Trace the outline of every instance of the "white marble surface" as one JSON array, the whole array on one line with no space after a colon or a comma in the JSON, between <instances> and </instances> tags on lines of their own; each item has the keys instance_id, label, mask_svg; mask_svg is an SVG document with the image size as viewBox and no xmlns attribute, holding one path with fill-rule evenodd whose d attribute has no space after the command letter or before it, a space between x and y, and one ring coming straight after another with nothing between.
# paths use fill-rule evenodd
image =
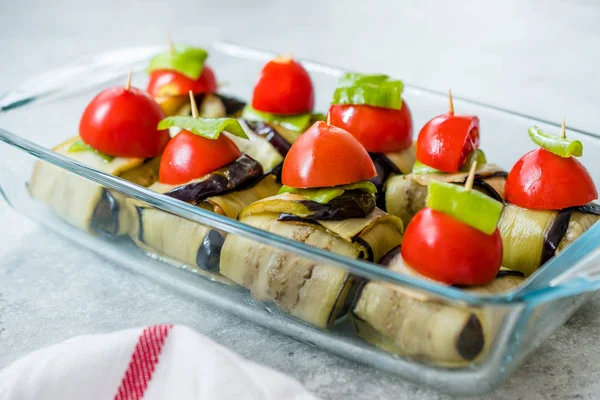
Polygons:
<instances>
[{"instance_id":1,"label":"white marble surface","mask_svg":"<svg viewBox=\"0 0 600 400\"><path fill-rule=\"evenodd\" d=\"M169 31L177 41L201 43L221 39L281 52L293 51L298 56L356 69L389 72L417 85L439 90L451 87L456 94L555 121L566 115L571 126L600 133L597 109L600 97L600 2L596 1L412 1L253 1L187 2L105 0L100 2L0 0L0 93L38 71L57 66L78 55L132 45L160 43ZM168 321L189 325L249 358L289 373L323 398L342 399L442 398L438 393L411 385L393 376L349 362L222 313L141 277L134 288L124 284L123 270L89 252L78 249L12 211L0 201L0 368L31 350L77 335ZM512 379L486 399L596 398L599 394L600 350L597 345L600 301L596 297L550 339Z\"/></svg>"}]
</instances>

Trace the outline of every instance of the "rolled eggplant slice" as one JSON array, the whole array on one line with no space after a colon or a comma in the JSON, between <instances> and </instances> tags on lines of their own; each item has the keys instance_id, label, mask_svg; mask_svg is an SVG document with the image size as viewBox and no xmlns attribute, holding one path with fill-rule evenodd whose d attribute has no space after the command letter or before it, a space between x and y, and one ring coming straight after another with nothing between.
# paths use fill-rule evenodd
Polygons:
<instances>
[{"instance_id":1,"label":"rolled eggplant slice","mask_svg":"<svg viewBox=\"0 0 600 400\"><path fill-rule=\"evenodd\" d=\"M257 300L271 302L295 318L321 328L331 328L337 318L343 314L347 308L349 296L359 279L340 268L319 263L234 235L230 235L226 238L221 255L221 273L233 281L247 288ZM279 221L280 214L293 215L305 197L297 195L283 194L251 205L240 214L240 221L267 231L313 246L352 258L367 259L384 254L401 242L403 229L400 219L388 215L375 208L366 218L356 218L339 221L306 220L300 217L298 221Z\"/></svg>"},{"instance_id":2,"label":"rolled eggplant slice","mask_svg":"<svg viewBox=\"0 0 600 400\"><path fill-rule=\"evenodd\" d=\"M247 135L249 140L242 139L234 135L227 135L242 152L248 155L260 163L264 171L269 172L274 170L277 166L281 164L291 145L300 134L281 127L261 122L239 120ZM284 132L285 136L280 133Z\"/></svg>"},{"instance_id":3,"label":"rolled eggplant slice","mask_svg":"<svg viewBox=\"0 0 600 400\"><path fill-rule=\"evenodd\" d=\"M387 351L404 356L408 356L426 360L442 366L460 366L476 360L485 354L495 336L503 317L501 310L455 306L445 303L416 291L381 282L369 282L360 290L351 313L351 319L361 338ZM484 294L498 294L514 289L525 279L511 274L503 274L487 285L466 290ZM399 255L389 268L400 273L417 274L402 266Z\"/></svg>"},{"instance_id":4,"label":"rolled eggplant slice","mask_svg":"<svg viewBox=\"0 0 600 400\"><path fill-rule=\"evenodd\" d=\"M37 161L28 188L32 197L49 205L56 214L73 226L93 234L102 234L110 237L126 234L132 221L132 217L124 202L124 196L117 192L112 191L86 179L42 161ZM158 175L159 159L152 159L148 161L138 158L122 158L118 157L108 161L91 151L72 152L68 151L71 145L80 138L75 137L52 149L53 151L106 173L120 177L144 186L153 183Z\"/></svg>"},{"instance_id":5,"label":"rolled eggplant slice","mask_svg":"<svg viewBox=\"0 0 600 400\"><path fill-rule=\"evenodd\" d=\"M427 186L430 181L434 180L460 184L464 184L469 173L458 173L456 174L425 174L421 175L415 174L393 176L386 181L385 188L385 210L391 214L400 217L406 226L417 212L425 207L428 190ZM507 174L494 164L486 164L476 172L473 187L495 199L501 201L504 197L504 185Z\"/></svg>"},{"instance_id":6,"label":"rolled eggplant slice","mask_svg":"<svg viewBox=\"0 0 600 400\"><path fill-rule=\"evenodd\" d=\"M600 219L597 206L589 206L572 208L559 211L549 210L534 210L526 209L510 204L506 204L498 225L503 241L503 258L502 265L507 268L519 271L528 276L534 272L552 257L558 254Z\"/></svg>"},{"instance_id":7,"label":"rolled eggplant slice","mask_svg":"<svg viewBox=\"0 0 600 400\"><path fill-rule=\"evenodd\" d=\"M184 265L204 274L218 272L220 253L225 237L224 233L186 219L145 205L135 200L129 200L128 205L136 217L129 236L143 251L159 256L173 264ZM255 161L249 162L247 156L243 155L236 161L198 180L176 187L158 182L148 188L154 191L167 194L187 202L194 203L199 207L235 219L242 209L253 202L274 195L280 189L273 175L262 176L262 170ZM218 278L218 274L210 274L214 278Z\"/></svg>"}]
</instances>

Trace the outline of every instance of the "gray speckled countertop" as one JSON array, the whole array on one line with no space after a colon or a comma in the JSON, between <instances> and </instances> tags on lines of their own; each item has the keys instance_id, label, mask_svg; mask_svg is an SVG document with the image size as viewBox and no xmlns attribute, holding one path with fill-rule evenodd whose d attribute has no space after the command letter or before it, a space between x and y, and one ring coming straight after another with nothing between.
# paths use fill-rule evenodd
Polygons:
<instances>
[{"instance_id":1,"label":"gray speckled countertop","mask_svg":"<svg viewBox=\"0 0 600 400\"><path fill-rule=\"evenodd\" d=\"M0 76L0 93L39 70L58 66L73 56L125 46L160 43L169 31L177 41L202 42L221 39L281 52L293 51L298 56L357 69L390 72L412 83L439 90L451 88L459 95L557 121L566 113L570 125L599 133L600 129L597 108L600 103L600 2L551 0L544 2L510 0L494 4L490 1L422 1L388 2L334 1L297 2L260 0L256 1L185 2L108 0L86 4L72 0L47 1L0 1L0 57L3 61ZM247 357L294 376L322 398L341 399L443 398L441 394L406 383L398 378L333 356L206 306L143 277L122 279L128 272L90 252L78 248L13 211L0 200L0 369L31 350L77 335L165 322L188 325ZM487 398L503 399L596 398L600 395L600 349L597 341L600 328L600 301L597 296L541 347L513 378Z\"/></svg>"}]
</instances>

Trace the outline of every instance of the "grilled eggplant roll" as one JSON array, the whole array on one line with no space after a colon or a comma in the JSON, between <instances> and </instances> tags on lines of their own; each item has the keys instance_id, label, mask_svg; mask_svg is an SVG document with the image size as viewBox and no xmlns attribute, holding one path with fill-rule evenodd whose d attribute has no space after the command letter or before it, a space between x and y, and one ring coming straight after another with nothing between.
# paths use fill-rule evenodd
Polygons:
<instances>
[{"instance_id":1,"label":"grilled eggplant roll","mask_svg":"<svg viewBox=\"0 0 600 400\"><path fill-rule=\"evenodd\" d=\"M272 302L292 316L321 328L330 328L347 306L348 295L353 289L356 279L343 269L314 262L238 236L231 235L226 238L221 255L221 273L233 281L249 289L257 300ZM392 248L401 242L403 229L400 220L376 208L373 194L363 194L370 198L357 199L350 196L333 204L324 205L311 201L300 195L285 193L256 202L243 210L239 217L240 221L273 233L349 257L376 261ZM344 214L352 213L355 206L369 211L365 218L344 218ZM325 220L320 218L330 218L338 220Z\"/></svg>"},{"instance_id":2,"label":"grilled eggplant roll","mask_svg":"<svg viewBox=\"0 0 600 400\"><path fill-rule=\"evenodd\" d=\"M401 220L378 209L375 204L375 186L367 181L376 175L376 169L366 150L354 137L344 130L319 121L303 133L290 148L281 171L282 187L278 195L253 203L240 213L239 220L245 223L276 234L349 257L376 261L402 240L403 228ZM356 279L344 269L322 264L232 234L226 238L221 255L221 273L233 281L249 289L256 299L273 303L294 317L321 328L330 328L338 317L346 312L348 295L355 287ZM338 149L344 152L333 153Z\"/></svg>"},{"instance_id":3,"label":"grilled eggplant roll","mask_svg":"<svg viewBox=\"0 0 600 400\"><path fill-rule=\"evenodd\" d=\"M131 216L125 206L123 196L119 193L107 189L95 183L42 161L38 161L35 165L28 188L32 197L49 205L56 214L72 225L87 232L106 235L110 237L126 234L130 228ZM114 175L143 186L149 186L157 180L160 158L151 159L146 161L142 158L131 158L115 157L109 161L93 151L69 152L70 147L81 138L74 137L54 148L53 151L103 172Z\"/></svg>"},{"instance_id":4,"label":"grilled eggplant roll","mask_svg":"<svg viewBox=\"0 0 600 400\"><path fill-rule=\"evenodd\" d=\"M452 174L444 174L440 173L432 174L415 174L392 176L387 182L385 186L385 209L388 213L400 217L406 226L418 211L424 208L428 192L427 186L429 182L433 180L464 185L468 175L468 171ZM506 179L507 173L495 164L484 164L476 173L473 188L480 191L497 200L502 201L504 197L504 184Z\"/></svg>"},{"instance_id":5,"label":"grilled eggplant roll","mask_svg":"<svg viewBox=\"0 0 600 400\"><path fill-rule=\"evenodd\" d=\"M518 160L509 173L506 182L506 203L499 225L504 247L503 256L503 266L520 271L528 276L555 255L559 253L600 219L600 206L593 202L599 197L593 180L588 171L576 158L582 155L583 147L582 142L567 139L564 119L560 135L549 134L534 126L530 127L528 131L530 138L541 147L527 153Z\"/></svg>"},{"instance_id":6,"label":"grilled eggplant roll","mask_svg":"<svg viewBox=\"0 0 600 400\"><path fill-rule=\"evenodd\" d=\"M146 252L159 255L176 263L182 263L197 270L218 272L220 252L226 234L197 223L130 200L130 204L136 217L129 235L139 247ZM204 209L235 219L243 208L256 201L276 194L280 186L276 183L274 175L263 175L260 164L245 154L235 161L201 178L182 185L169 185L158 182L148 188L150 189L198 206Z\"/></svg>"},{"instance_id":7,"label":"grilled eggplant roll","mask_svg":"<svg viewBox=\"0 0 600 400\"><path fill-rule=\"evenodd\" d=\"M596 203L591 203L585 206L568 208L559 211L551 210L533 210L519 207L512 204L505 205L499 226L503 241L503 266L507 268L520 271L526 275L530 275L551 258L561 252L600 219L600 206Z\"/></svg>"},{"instance_id":8,"label":"grilled eggplant roll","mask_svg":"<svg viewBox=\"0 0 600 400\"><path fill-rule=\"evenodd\" d=\"M486 353L502 321L503 315L496 309L453 306L418 292L395 285L378 282L369 282L358 292L351 314L351 320L361 338L387 351L404 356L409 356L427 360L439 365L450 366L459 366L475 361ZM524 281L523 277L510 271L501 271L496 279L487 285L465 289L469 291L484 294L499 294L512 290ZM397 250L394 256L387 257L388 268L399 273L421 276L404 265Z\"/></svg>"}]
</instances>

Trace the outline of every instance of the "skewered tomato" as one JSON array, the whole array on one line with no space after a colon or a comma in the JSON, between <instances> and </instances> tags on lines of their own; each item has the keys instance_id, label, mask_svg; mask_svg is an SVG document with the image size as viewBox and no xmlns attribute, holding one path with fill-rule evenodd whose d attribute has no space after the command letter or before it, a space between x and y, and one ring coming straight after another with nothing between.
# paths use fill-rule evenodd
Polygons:
<instances>
[{"instance_id":1,"label":"skewered tomato","mask_svg":"<svg viewBox=\"0 0 600 400\"><path fill-rule=\"evenodd\" d=\"M524 155L515 165L510 172L506 180L505 191L506 200L520 207L531 209L558 210L565 208L584 205L598 198L597 191L593 181L585 167L574 157L564 157L554 154L543 148L539 148Z\"/></svg>"},{"instance_id":2,"label":"skewered tomato","mask_svg":"<svg viewBox=\"0 0 600 400\"><path fill-rule=\"evenodd\" d=\"M187 95L190 90L195 94L210 93L216 92L217 88L217 84L214 72L211 68L205 65L199 78L195 80L188 77L174 70L155 70L150 75L147 91L150 95L156 98L171 96Z\"/></svg>"},{"instance_id":3,"label":"skewered tomato","mask_svg":"<svg viewBox=\"0 0 600 400\"><path fill-rule=\"evenodd\" d=\"M329 111L330 123L348 131L365 147L368 152L379 153L394 152L404 150L410 147L412 143L412 118L407 103L403 100L401 110L363 105L341 105L335 104L331 106Z\"/></svg>"},{"instance_id":4,"label":"skewered tomato","mask_svg":"<svg viewBox=\"0 0 600 400\"><path fill-rule=\"evenodd\" d=\"M297 188L328 187L353 183L370 179L376 175L376 169L366 150L352 135L340 128L318 121L301 135L291 147L284 161L282 173L282 183L287 186Z\"/></svg>"},{"instance_id":5,"label":"skewered tomato","mask_svg":"<svg viewBox=\"0 0 600 400\"><path fill-rule=\"evenodd\" d=\"M147 158L159 156L169 141L169 134L167 130L157 130L157 125L164 117L162 110L148 94L136 88L130 87L114 87L105 90L98 94L87 106L80 121L79 132L83 141L95 149L110 156Z\"/></svg>"},{"instance_id":6,"label":"skewered tomato","mask_svg":"<svg viewBox=\"0 0 600 400\"><path fill-rule=\"evenodd\" d=\"M267 63L263 68L257 83L254 88L252 100L252 107L257 110L271 113L284 115L301 114L311 112L314 106L314 92L312 82L308 73L301 64L290 57L278 57Z\"/></svg>"},{"instance_id":7,"label":"skewered tomato","mask_svg":"<svg viewBox=\"0 0 600 400\"><path fill-rule=\"evenodd\" d=\"M453 112L438 116L429 121L421 130L418 137L417 146L417 160L426 165L441 171L449 173L455 173L463 166L471 152L479 148L479 119L474 116L456 116Z\"/></svg>"},{"instance_id":8,"label":"skewered tomato","mask_svg":"<svg viewBox=\"0 0 600 400\"><path fill-rule=\"evenodd\" d=\"M225 135L221 135L216 139L208 139L185 130L183 130L172 139L167 146L162 157L160 166L159 177L160 182L173 185L185 183L203 176L235 160L241 156L241 152L233 142Z\"/></svg>"},{"instance_id":9,"label":"skewered tomato","mask_svg":"<svg viewBox=\"0 0 600 400\"><path fill-rule=\"evenodd\" d=\"M403 258L407 264L420 273L430 278L447 284L462 285L481 285L491 282L496 276L501 264L503 254L501 237L498 229L490 236L448 215L430 208L425 208L417 213L405 231L401 251Z\"/></svg>"}]
</instances>

